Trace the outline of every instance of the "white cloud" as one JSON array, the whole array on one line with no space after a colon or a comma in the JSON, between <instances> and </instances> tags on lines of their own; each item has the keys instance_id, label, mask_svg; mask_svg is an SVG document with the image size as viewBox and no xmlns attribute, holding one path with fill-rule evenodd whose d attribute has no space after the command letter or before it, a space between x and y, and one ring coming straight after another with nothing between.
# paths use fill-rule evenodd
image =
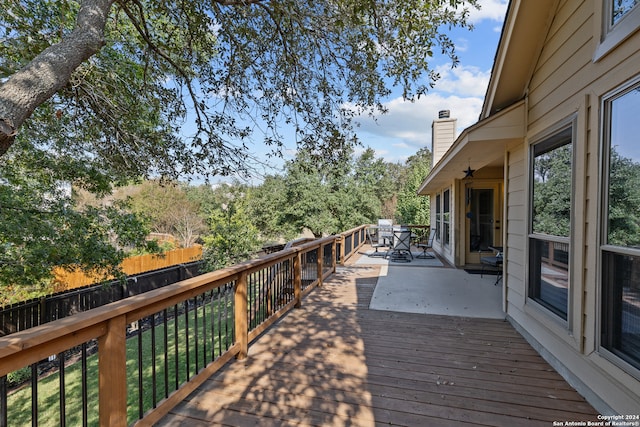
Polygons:
<instances>
[{"instance_id":1,"label":"white cloud","mask_svg":"<svg viewBox=\"0 0 640 427\"><path fill-rule=\"evenodd\" d=\"M433 120L437 119L439 110L450 110L451 117L457 119L457 133L477 122L483 102L482 97L466 97L454 95L448 96L433 92L412 103L397 97L384 105L388 108L388 113L378 117L376 122L368 118L361 118L358 133L365 146L371 146L375 150L377 155L388 161L402 161L423 147L431 148L431 127Z\"/></svg>"},{"instance_id":2,"label":"white cloud","mask_svg":"<svg viewBox=\"0 0 640 427\"><path fill-rule=\"evenodd\" d=\"M478 10L474 8L470 7L470 21L476 25L481 21L485 20L492 20L502 22L504 19L508 5L508 0L481 0L480 3L481 8Z\"/></svg>"},{"instance_id":3,"label":"white cloud","mask_svg":"<svg viewBox=\"0 0 640 427\"><path fill-rule=\"evenodd\" d=\"M448 65L443 65L436 68L440 78L436 83L435 89L442 92L454 93L461 96L466 96L483 97L486 93L486 89L489 82L491 70L483 71L474 66L464 66L460 65L454 68Z\"/></svg>"}]
</instances>

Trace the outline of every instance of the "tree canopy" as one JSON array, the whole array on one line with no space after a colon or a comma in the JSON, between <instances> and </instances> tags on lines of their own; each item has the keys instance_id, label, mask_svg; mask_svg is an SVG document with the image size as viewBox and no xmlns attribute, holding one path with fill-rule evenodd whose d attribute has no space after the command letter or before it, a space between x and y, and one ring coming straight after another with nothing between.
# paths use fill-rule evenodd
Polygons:
<instances>
[{"instance_id":1,"label":"tree canopy","mask_svg":"<svg viewBox=\"0 0 640 427\"><path fill-rule=\"evenodd\" d=\"M352 119L358 115L380 111L393 86L397 86L408 100L425 93L438 78L429 63L435 54L447 56L456 64L455 47L446 32L453 26L468 27L468 7L477 7L477 0L337 0L333 1L285 0L189 0L173 3L143 0L0 0L0 163L0 199L3 223L0 232L0 264L8 281L21 269L38 268L22 277L27 281L41 279L54 263L84 267L113 265L129 246L144 246L145 223L117 205L82 206L76 198L60 193L61 188L83 189L100 197L110 193L114 186L150 178L169 180L193 176L242 175L251 172L253 144L267 144L275 157L292 148L302 150L317 167L345 164L356 142ZM333 194L325 199L331 216L315 217L319 229L330 233L346 221L344 197ZM351 198L366 216L372 213L371 200ZM187 241L193 237L191 223L182 226ZM293 128L293 141L282 136Z\"/></svg>"},{"instance_id":2,"label":"tree canopy","mask_svg":"<svg viewBox=\"0 0 640 427\"><path fill-rule=\"evenodd\" d=\"M294 126L297 143L318 158L329 162L353 144L351 120L355 114L382 108L381 100L390 93L390 85L400 86L405 97L421 96L439 77L428 64L435 52L449 56L456 64L455 47L445 32L452 26L468 27L468 6L475 7L476 0L316 1L213 0L166 3L149 0L118 1L114 0L0 0L3 16L0 24L0 154L4 155L12 145L32 139L33 133L50 154L65 153L92 164L113 176L166 176L174 178L181 174L226 174L247 171L255 132L279 155L286 145L281 126ZM189 135L179 134L187 118L195 124Z\"/></svg>"}]
</instances>

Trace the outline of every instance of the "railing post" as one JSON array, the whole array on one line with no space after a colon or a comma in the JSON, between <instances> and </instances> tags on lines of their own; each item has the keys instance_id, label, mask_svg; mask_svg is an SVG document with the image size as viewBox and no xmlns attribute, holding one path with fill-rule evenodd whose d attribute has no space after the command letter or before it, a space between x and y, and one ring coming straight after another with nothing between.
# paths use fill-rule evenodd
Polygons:
<instances>
[{"instance_id":1,"label":"railing post","mask_svg":"<svg viewBox=\"0 0 640 427\"><path fill-rule=\"evenodd\" d=\"M247 282L247 275L246 271L242 271L236 282L234 297L235 336L235 341L241 346L236 358L241 360L246 358L248 353L248 317Z\"/></svg>"},{"instance_id":2,"label":"railing post","mask_svg":"<svg viewBox=\"0 0 640 427\"><path fill-rule=\"evenodd\" d=\"M323 263L324 249L324 245L320 244L319 248L317 249L318 253L317 258L317 270L318 286L322 286L323 284Z\"/></svg>"},{"instance_id":3,"label":"railing post","mask_svg":"<svg viewBox=\"0 0 640 427\"><path fill-rule=\"evenodd\" d=\"M127 426L127 387L126 364L126 317L122 315L108 321L106 334L99 338L99 418L101 426Z\"/></svg>"},{"instance_id":4,"label":"railing post","mask_svg":"<svg viewBox=\"0 0 640 427\"><path fill-rule=\"evenodd\" d=\"M339 258L341 266L343 263L344 265L345 255L345 240L344 235L341 235L340 238L340 251Z\"/></svg>"},{"instance_id":5,"label":"railing post","mask_svg":"<svg viewBox=\"0 0 640 427\"><path fill-rule=\"evenodd\" d=\"M301 252L297 251L294 258L294 291L295 307L300 309L301 305L302 280L302 257Z\"/></svg>"}]
</instances>

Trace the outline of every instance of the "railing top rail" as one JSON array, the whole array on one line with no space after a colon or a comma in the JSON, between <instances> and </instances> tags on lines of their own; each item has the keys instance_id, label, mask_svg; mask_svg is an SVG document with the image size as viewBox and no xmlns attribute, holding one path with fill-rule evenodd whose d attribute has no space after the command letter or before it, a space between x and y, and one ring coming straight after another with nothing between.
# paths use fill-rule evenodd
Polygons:
<instances>
[{"instance_id":1,"label":"railing top rail","mask_svg":"<svg viewBox=\"0 0 640 427\"><path fill-rule=\"evenodd\" d=\"M366 228L370 226L371 225L360 225L344 232L340 233L341 236L352 234L358 231L358 230Z\"/></svg>"},{"instance_id":2,"label":"railing top rail","mask_svg":"<svg viewBox=\"0 0 640 427\"><path fill-rule=\"evenodd\" d=\"M20 357L22 365L33 363L55 352L55 348L59 347L62 352L64 346L76 345L104 334L106 329L106 322L121 315L126 315L128 321L133 321L189 298L197 292L203 292L236 280L242 272L250 273L278 263L300 252L305 252L333 241L336 237L330 236L241 263L191 278L157 289L121 300L90 310L57 320L0 338L0 359L6 360L21 353ZM13 365L4 364L0 369L0 377L12 371ZM38 347L46 348L48 354L39 354ZM51 347L57 340L59 345ZM61 340L61 336L70 338Z\"/></svg>"}]
</instances>

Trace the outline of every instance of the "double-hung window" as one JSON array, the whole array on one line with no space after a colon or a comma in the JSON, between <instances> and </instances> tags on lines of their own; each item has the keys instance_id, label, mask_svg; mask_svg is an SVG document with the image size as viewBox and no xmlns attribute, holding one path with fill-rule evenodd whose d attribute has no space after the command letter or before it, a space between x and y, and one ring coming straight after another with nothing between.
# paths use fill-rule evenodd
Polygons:
<instances>
[{"instance_id":1,"label":"double-hung window","mask_svg":"<svg viewBox=\"0 0 640 427\"><path fill-rule=\"evenodd\" d=\"M442 217L443 227L442 226L443 232L443 241L444 245L450 245L450 190L448 189L443 192L443 213Z\"/></svg>"},{"instance_id":2,"label":"double-hung window","mask_svg":"<svg viewBox=\"0 0 640 427\"><path fill-rule=\"evenodd\" d=\"M640 81L628 86L606 98L603 107L604 166L603 183L603 218L601 254L602 263L601 322L601 346L633 366L640 369L640 142Z\"/></svg>"},{"instance_id":3,"label":"double-hung window","mask_svg":"<svg viewBox=\"0 0 640 427\"><path fill-rule=\"evenodd\" d=\"M531 193L531 202L529 245L529 279L528 296L535 301L562 319L567 320L568 312L570 247L572 207L573 157L572 126L568 126L531 147L531 166L530 171Z\"/></svg>"},{"instance_id":4,"label":"double-hung window","mask_svg":"<svg viewBox=\"0 0 640 427\"><path fill-rule=\"evenodd\" d=\"M441 224L442 220L441 201L441 195L439 192L436 196L436 211L435 222L436 220L435 228L436 232L435 234L435 238L437 241L441 241Z\"/></svg>"}]
</instances>

